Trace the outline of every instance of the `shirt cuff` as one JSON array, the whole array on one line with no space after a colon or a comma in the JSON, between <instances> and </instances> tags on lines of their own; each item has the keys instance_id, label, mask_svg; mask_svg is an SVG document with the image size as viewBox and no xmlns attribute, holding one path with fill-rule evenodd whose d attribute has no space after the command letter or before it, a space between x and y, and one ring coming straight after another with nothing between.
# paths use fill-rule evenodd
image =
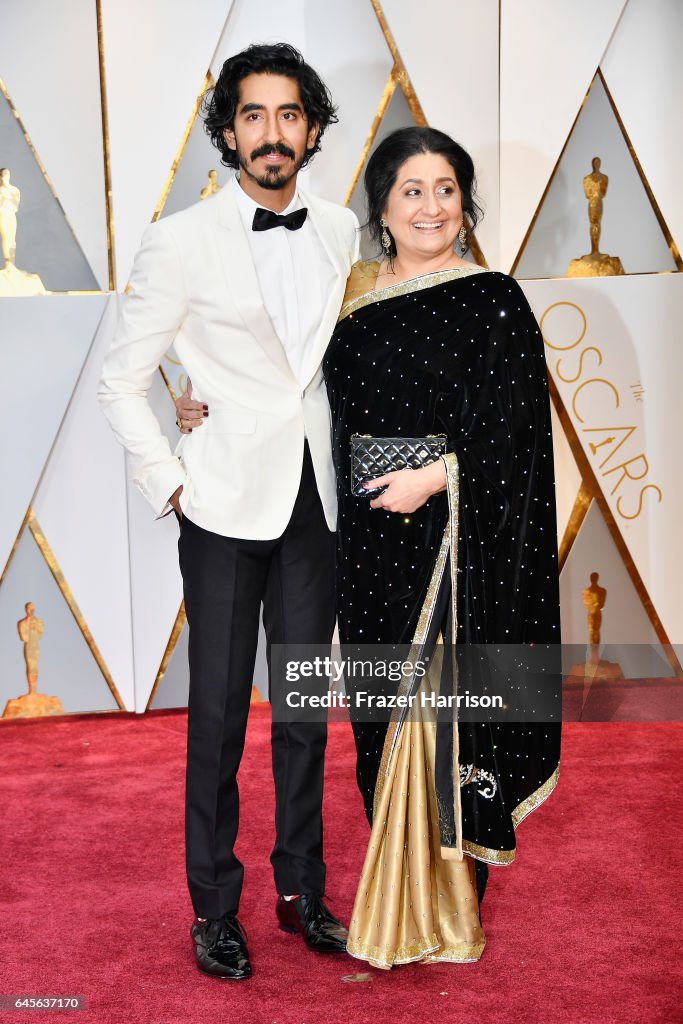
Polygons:
<instances>
[{"instance_id":1,"label":"shirt cuff","mask_svg":"<svg viewBox=\"0 0 683 1024\"><path fill-rule=\"evenodd\" d=\"M157 518L162 518L172 509L170 498L180 486L187 487L188 477L179 459L173 458L166 462L156 466L145 474L144 478L136 478L135 483L142 494L152 506Z\"/></svg>"}]
</instances>

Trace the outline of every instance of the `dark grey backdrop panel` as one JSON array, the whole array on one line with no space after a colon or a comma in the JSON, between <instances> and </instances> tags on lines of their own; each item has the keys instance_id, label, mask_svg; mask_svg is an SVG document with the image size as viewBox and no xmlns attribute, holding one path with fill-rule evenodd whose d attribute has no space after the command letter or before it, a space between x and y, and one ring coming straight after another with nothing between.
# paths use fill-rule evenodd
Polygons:
<instances>
[{"instance_id":1,"label":"dark grey backdrop panel","mask_svg":"<svg viewBox=\"0 0 683 1024\"><path fill-rule=\"evenodd\" d=\"M186 707L188 702L189 686L188 651L189 627L185 625L179 637L163 678L160 682L151 705L152 709ZM261 624L260 628L253 684L264 700L268 700L268 688L265 633Z\"/></svg>"},{"instance_id":2,"label":"dark grey backdrop panel","mask_svg":"<svg viewBox=\"0 0 683 1024\"><path fill-rule=\"evenodd\" d=\"M0 93L0 167L10 168L11 183L20 189L21 197L17 220L17 235L16 266L20 269L38 274L47 290L54 291L83 290L100 290L98 283L66 219L63 209L52 193L11 109L4 96ZM5 264L0 252L0 264Z\"/></svg>"},{"instance_id":3,"label":"dark grey backdrop panel","mask_svg":"<svg viewBox=\"0 0 683 1024\"><path fill-rule=\"evenodd\" d=\"M44 629L40 644L38 692L59 698L66 713L117 710L117 704L67 604L29 531L25 529L0 590L0 715L4 710L7 701L27 692L26 675L22 644L15 624L25 615L25 603L31 600L35 605L35 615L44 621Z\"/></svg>"},{"instance_id":4,"label":"dark grey backdrop panel","mask_svg":"<svg viewBox=\"0 0 683 1024\"><path fill-rule=\"evenodd\" d=\"M601 81L597 78L581 111L517 267L515 277L522 279L564 276L570 261L590 252L588 205L582 181L592 170L592 158L601 157L601 170L610 180L604 201L599 248L601 252L621 258L625 273L643 273L676 270L676 265L639 175Z\"/></svg>"},{"instance_id":5,"label":"dark grey backdrop panel","mask_svg":"<svg viewBox=\"0 0 683 1024\"><path fill-rule=\"evenodd\" d=\"M368 154L368 160L382 140L391 132L401 127L415 126L415 123L400 85L397 85L380 125L372 146ZM355 188L349 205L357 216L361 225L365 223L367 215L363 182L365 165ZM378 254L377 248L364 229L361 236L361 259L377 258Z\"/></svg>"},{"instance_id":6,"label":"dark grey backdrop panel","mask_svg":"<svg viewBox=\"0 0 683 1024\"><path fill-rule=\"evenodd\" d=\"M177 169L161 215L163 217L192 205L200 200L200 191L208 184L208 170L216 170L218 174L218 184L222 187L234 172L221 165L219 151L214 148L204 130L202 118L196 117L188 141Z\"/></svg>"}]
</instances>

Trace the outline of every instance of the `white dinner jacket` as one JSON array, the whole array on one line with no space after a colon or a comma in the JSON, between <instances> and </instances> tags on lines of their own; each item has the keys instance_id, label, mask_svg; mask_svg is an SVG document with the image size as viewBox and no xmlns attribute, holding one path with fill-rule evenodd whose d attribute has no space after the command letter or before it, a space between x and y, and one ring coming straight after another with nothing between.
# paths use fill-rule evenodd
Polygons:
<instances>
[{"instance_id":1,"label":"white dinner jacket","mask_svg":"<svg viewBox=\"0 0 683 1024\"><path fill-rule=\"evenodd\" d=\"M337 274L318 329L303 364L305 386L296 380L263 302L249 245L232 189L225 186L217 195L149 226L145 231L116 333L105 361L98 396L116 436L133 457L134 482L159 515L176 489L183 484L180 505L191 521L213 533L248 539L274 539L284 532L297 495L301 473L304 437L308 438L317 484L329 528L336 528L335 479L331 454L331 423L321 363L336 322L350 269L358 256L358 223L353 212L310 195L300 194ZM193 382L193 397L209 405L209 415L201 426L182 438L174 453L146 399L161 360L172 345Z\"/></svg>"}]
</instances>

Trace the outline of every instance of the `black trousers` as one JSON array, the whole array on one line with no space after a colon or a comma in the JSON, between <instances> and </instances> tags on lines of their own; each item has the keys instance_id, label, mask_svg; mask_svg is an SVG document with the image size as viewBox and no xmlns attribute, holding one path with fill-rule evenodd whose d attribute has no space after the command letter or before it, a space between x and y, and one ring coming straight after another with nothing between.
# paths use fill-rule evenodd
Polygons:
<instances>
[{"instance_id":1,"label":"black trousers","mask_svg":"<svg viewBox=\"0 0 683 1024\"><path fill-rule=\"evenodd\" d=\"M181 523L179 550L189 634L190 679L186 789L186 861L188 885L196 914L212 919L238 910L244 868L233 852L239 823L238 769L243 750L257 646L261 605L269 653L274 643L330 643L334 626L334 535L327 527L315 480L309 449L306 443L299 491L287 528L279 539L263 541L227 538L202 529L185 517ZM271 856L277 892L283 894L324 893L325 879L322 838L322 794L326 723L273 722L271 735L273 776L275 784L275 843ZM286 681L271 676L269 683L273 696ZM250 809L251 814L261 813L258 805Z\"/></svg>"}]
</instances>

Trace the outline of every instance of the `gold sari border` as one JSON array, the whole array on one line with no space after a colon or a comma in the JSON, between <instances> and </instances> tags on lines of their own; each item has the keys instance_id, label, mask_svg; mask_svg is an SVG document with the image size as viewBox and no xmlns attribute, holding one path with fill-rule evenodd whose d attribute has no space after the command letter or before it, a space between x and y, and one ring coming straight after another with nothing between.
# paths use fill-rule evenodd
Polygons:
<instances>
[{"instance_id":1,"label":"gold sari border","mask_svg":"<svg viewBox=\"0 0 683 1024\"><path fill-rule=\"evenodd\" d=\"M494 865L509 865L515 860L516 850L497 850L485 847L468 840L463 840L463 853L477 860Z\"/></svg>"},{"instance_id":2,"label":"gold sari border","mask_svg":"<svg viewBox=\"0 0 683 1024\"><path fill-rule=\"evenodd\" d=\"M449 517L411 645L411 657L414 663L421 655L430 627L449 552L452 587L451 599L452 603L453 640L457 634L457 567L459 514L459 465L456 453L448 453L442 457L446 470ZM459 740L457 717L454 721L453 752L454 779L459 783L454 786L454 815L456 827L456 847L442 847L442 858L460 861L465 854L490 864L509 865L515 860L516 850L496 850L464 839L462 835L462 815L459 779ZM373 804L376 812L402 724L401 712L394 711L384 744L375 788ZM511 819L515 832L521 822L547 799L557 785L560 768L559 762L553 773L540 787L513 809ZM454 689L457 689L457 665L454 665ZM409 683L402 683L400 688L409 689Z\"/></svg>"},{"instance_id":3,"label":"gold sari border","mask_svg":"<svg viewBox=\"0 0 683 1024\"><path fill-rule=\"evenodd\" d=\"M394 966L419 961L426 963L453 962L462 963L477 962L483 954L487 940L475 943L464 943L460 946L441 947L437 937L434 932L427 941L417 942L394 951L375 946L352 941L347 942L347 953L355 958L363 960L378 968L387 970Z\"/></svg>"},{"instance_id":4,"label":"gold sari border","mask_svg":"<svg viewBox=\"0 0 683 1024\"><path fill-rule=\"evenodd\" d=\"M420 614L413 639L412 646L416 646L422 649L426 641L433 618L438 593L442 581L449 548L449 535L447 530L442 539L435 566Z\"/></svg>"},{"instance_id":5,"label":"gold sari border","mask_svg":"<svg viewBox=\"0 0 683 1024\"><path fill-rule=\"evenodd\" d=\"M455 639L457 631L457 585L459 534L459 463L456 453L450 452L441 457L445 467L449 512L449 516L429 584L411 643L410 658L413 664L421 660L424 647L433 618L437 598L446 567L446 562L450 553L451 595L454 642L451 646L453 665L454 692L457 692L457 664L455 658ZM442 854L447 859L463 860L461 795L459 780L459 738L457 714L453 724L454 819L456 832L456 843L454 848L442 846ZM383 747L373 799L373 817L376 813L403 722L403 713L399 710L394 710ZM399 692L407 693L412 683L412 679L399 685Z\"/></svg>"},{"instance_id":6,"label":"gold sari border","mask_svg":"<svg viewBox=\"0 0 683 1024\"><path fill-rule=\"evenodd\" d=\"M441 456L445 467L449 515L447 529L449 537L450 557L452 634L450 649L453 680L453 695L457 696L458 684L458 671L456 654L457 632L458 627L457 616L459 532L459 508L460 504L459 485L459 462L456 452L451 452ZM459 760L459 731L457 709L453 719L452 734L453 801L454 819L456 834L455 850L448 850L448 857L463 858L462 814ZM446 848L442 846L442 855Z\"/></svg>"},{"instance_id":7,"label":"gold sari border","mask_svg":"<svg viewBox=\"0 0 683 1024\"><path fill-rule=\"evenodd\" d=\"M559 781L560 765L558 764L551 776L533 793L518 805L513 811L511 815L513 826L516 831L520 823L549 797ZM463 840L463 853L475 859L494 865L510 865L515 859L517 850L497 850L485 847L468 840Z\"/></svg>"},{"instance_id":8,"label":"gold sari border","mask_svg":"<svg viewBox=\"0 0 683 1024\"><path fill-rule=\"evenodd\" d=\"M461 963L476 962L480 959L484 951L486 944L486 939L477 943L464 943L460 946L455 946L445 947L437 952L424 957L424 963L454 962Z\"/></svg>"},{"instance_id":9,"label":"gold sari border","mask_svg":"<svg viewBox=\"0 0 683 1024\"><path fill-rule=\"evenodd\" d=\"M443 537L412 641L409 657L413 665L420 660L433 616L437 597L445 569L449 543L449 532L447 526ZM373 819L377 809L386 778L389 772L389 766L403 722L403 712L397 707L392 713L384 743L373 798ZM398 690L399 695L408 693L412 684L412 679L400 682Z\"/></svg>"},{"instance_id":10,"label":"gold sari border","mask_svg":"<svg viewBox=\"0 0 683 1024\"><path fill-rule=\"evenodd\" d=\"M558 764L552 775L533 793L518 805L513 811L511 816L515 830L524 819L534 810L544 802L554 789L559 781L560 765Z\"/></svg>"},{"instance_id":11,"label":"gold sari border","mask_svg":"<svg viewBox=\"0 0 683 1024\"><path fill-rule=\"evenodd\" d=\"M390 969L393 965L410 963L423 958L428 954L436 953L440 948L440 942L436 933L432 933L427 939L415 941L409 945L399 947L395 950L380 947L351 940L347 943L347 952L353 957L368 961L374 966L384 969Z\"/></svg>"},{"instance_id":12,"label":"gold sari border","mask_svg":"<svg viewBox=\"0 0 683 1024\"><path fill-rule=\"evenodd\" d=\"M430 273L379 289L369 291L353 299L342 307L338 320L340 322L352 313L368 305L387 299L420 291L463 277L467 277L477 274L492 272L485 268L474 266L465 268L458 268Z\"/></svg>"}]
</instances>

